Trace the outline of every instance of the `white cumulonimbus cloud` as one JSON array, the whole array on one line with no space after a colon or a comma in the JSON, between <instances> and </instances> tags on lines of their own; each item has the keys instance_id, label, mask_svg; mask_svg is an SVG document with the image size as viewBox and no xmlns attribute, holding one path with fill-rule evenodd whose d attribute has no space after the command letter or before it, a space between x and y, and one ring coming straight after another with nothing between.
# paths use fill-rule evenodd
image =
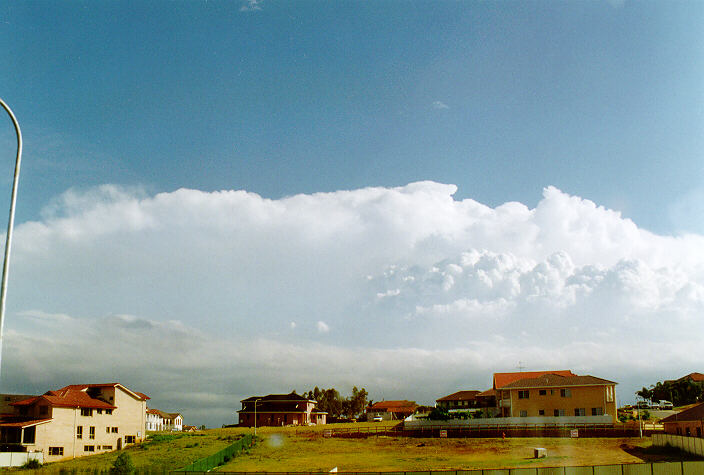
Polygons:
<instances>
[{"instance_id":1,"label":"white cumulonimbus cloud","mask_svg":"<svg viewBox=\"0 0 704 475\"><path fill-rule=\"evenodd\" d=\"M107 186L81 192L70 190L48 205L41 220L16 226L2 379L7 391L38 392L80 381L118 380L150 395L156 408L184 411L187 423L231 424L240 399L255 394L335 386L343 391L364 385L374 399L404 398L427 402L459 389L486 389L493 371L512 371L519 361L533 369L565 368L620 381L622 397L629 398L633 388L702 368L699 337L704 329L704 236L693 234L663 237L642 229L616 212L548 186L535 209L513 202L492 208L470 199L454 200L455 186L425 181L396 188L372 188L294 196L273 200L243 191L204 192L184 189L151 196L139 190Z\"/></svg>"}]
</instances>

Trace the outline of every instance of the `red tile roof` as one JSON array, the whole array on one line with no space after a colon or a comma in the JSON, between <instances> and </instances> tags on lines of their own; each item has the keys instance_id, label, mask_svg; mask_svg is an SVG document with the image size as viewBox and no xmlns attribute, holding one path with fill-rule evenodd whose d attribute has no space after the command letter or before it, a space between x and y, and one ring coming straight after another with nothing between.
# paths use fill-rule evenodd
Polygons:
<instances>
[{"instance_id":1,"label":"red tile roof","mask_svg":"<svg viewBox=\"0 0 704 475\"><path fill-rule=\"evenodd\" d=\"M580 376L576 375L566 376L550 373L548 373L537 377L520 379L502 387L502 389L544 388L551 387L564 387L587 386L602 386L616 384L615 382L596 377L589 375Z\"/></svg>"},{"instance_id":2,"label":"red tile roof","mask_svg":"<svg viewBox=\"0 0 704 475\"><path fill-rule=\"evenodd\" d=\"M53 419L39 419L37 420L30 420L18 422L0 422L0 427L7 428L22 428L40 424L48 422Z\"/></svg>"},{"instance_id":3,"label":"red tile roof","mask_svg":"<svg viewBox=\"0 0 704 475\"><path fill-rule=\"evenodd\" d=\"M704 420L704 403L700 403L690 408L680 412L667 417L661 420L662 423L666 423L682 421L699 421Z\"/></svg>"},{"instance_id":4,"label":"red tile roof","mask_svg":"<svg viewBox=\"0 0 704 475\"><path fill-rule=\"evenodd\" d=\"M465 390L463 391L459 391L454 393L447 396L442 397L436 400L437 402L442 401L466 401L464 400L470 401L475 400L476 396L481 392L477 390Z\"/></svg>"},{"instance_id":5,"label":"red tile roof","mask_svg":"<svg viewBox=\"0 0 704 475\"><path fill-rule=\"evenodd\" d=\"M89 388L105 388L110 387L114 388L118 386L127 392L137 397L137 399L146 400L150 399L149 397L142 393L131 390L119 383L101 383L97 384L79 384L69 385L62 388L58 391L69 389L71 389L83 391Z\"/></svg>"},{"instance_id":6,"label":"red tile roof","mask_svg":"<svg viewBox=\"0 0 704 475\"><path fill-rule=\"evenodd\" d=\"M554 371L541 371L523 372L501 373L494 373L493 382L493 389L500 389L507 385L519 380L529 378L534 378L549 373L564 376L577 376L569 370L556 370Z\"/></svg>"},{"instance_id":7,"label":"red tile roof","mask_svg":"<svg viewBox=\"0 0 704 475\"><path fill-rule=\"evenodd\" d=\"M678 379L680 380L684 380L688 379L693 381L696 382L704 382L704 374L696 372L694 372L680 378Z\"/></svg>"},{"instance_id":8,"label":"red tile roof","mask_svg":"<svg viewBox=\"0 0 704 475\"><path fill-rule=\"evenodd\" d=\"M477 397L495 397L496 395L496 393L495 389L489 389L478 394Z\"/></svg>"},{"instance_id":9,"label":"red tile roof","mask_svg":"<svg viewBox=\"0 0 704 475\"><path fill-rule=\"evenodd\" d=\"M390 401L380 401L375 403L367 408L367 411L404 412L413 412L418 406L415 402L411 401L403 400Z\"/></svg>"}]
</instances>

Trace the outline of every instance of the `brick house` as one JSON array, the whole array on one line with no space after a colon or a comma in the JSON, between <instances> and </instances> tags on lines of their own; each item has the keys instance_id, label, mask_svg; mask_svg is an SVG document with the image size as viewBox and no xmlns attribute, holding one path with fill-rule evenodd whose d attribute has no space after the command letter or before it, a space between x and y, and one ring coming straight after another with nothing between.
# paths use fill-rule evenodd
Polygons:
<instances>
[{"instance_id":1,"label":"brick house","mask_svg":"<svg viewBox=\"0 0 704 475\"><path fill-rule=\"evenodd\" d=\"M137 443L144 438L146 426L146 395L135 392L118 383L89 385L72 385L36 396L14 401L9 404L14 410L12 414L3 414L0 420L0 443L11 451L43 451L44 462L51 462L120 449L126 445Z\"/></svg>"},{"instance_id":2,"label":"brick house","mask_svg":"<svg viewBox=\"0 0 704 475\"><path fill-rule=\"evenodd\" d=\"M700 403L690 408L662 419L661 422L663 424L665 432L669 434L681 435L685 436L704 437L704 403Z\"/></svg>"},{"instance_id":3,"label":"brick house","mask_svg":"<svg viewBox=\"0 0 704 475\"><path fill-rule=\"evenodd\" d=\"M241 401L242 409L238 411L240 426L249 427L255 426L255 414L256 416L256 426L312 425L325 424L327 413L316 410L317 401L307 399L294 392L287 394L272 394L265 396L253 396Z\"/></svg>"},{"instance_id":4,"label":"brick house","mask_svg":"<svg viewBox=\"0 0 704 475\"><path fill-rule=\"evenodd\" d=\"M498 373L494 375L494 383L497 396L497 406L503 417L566 417L611 416L612 422L616 422L617 413L616 409L615 382L588 375L582 376L577 375L568 370L521 373Z\"/></svg>"}]
</instances>

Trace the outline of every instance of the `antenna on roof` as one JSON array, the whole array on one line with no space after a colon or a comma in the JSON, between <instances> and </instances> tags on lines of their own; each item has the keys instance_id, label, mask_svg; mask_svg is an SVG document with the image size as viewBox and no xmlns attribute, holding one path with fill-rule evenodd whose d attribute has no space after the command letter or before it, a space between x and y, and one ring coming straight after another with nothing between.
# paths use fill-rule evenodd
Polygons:
<instances>
[{"instance_id":1,"label":"antenna on roof","mask_svg":"<svg viewBox=\"0 0 704 475\"><path fill-rule=\"evenodd\" d=\"M519 361L518 364L517 369L520 371L518 372L522 372L525 367L522 363L523 362Z\"/></svg>"}]
</instances>

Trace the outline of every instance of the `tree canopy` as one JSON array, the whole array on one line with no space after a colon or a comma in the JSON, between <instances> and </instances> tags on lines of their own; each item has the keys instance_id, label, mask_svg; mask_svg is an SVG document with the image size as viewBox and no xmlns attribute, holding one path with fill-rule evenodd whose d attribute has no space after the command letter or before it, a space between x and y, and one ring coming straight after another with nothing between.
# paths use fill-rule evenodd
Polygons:
<instances>
[{"instance_id":1,"label":"tree canopy","mask_svg":"<svg viewBox=\"0 0 704 475\"><path fill-rule=\"evenodd\" d=\"M368 394L365 388L358 389L357 386L353 387L351 397L343 398L335 388L325 389L321 389L316 386L314 389L303 393L302 396L319 402L316 409L327 412L329 416L337 418L341 417L354 418L363 413L367 403L367 398Z\"/></svg>"},{"instance_id":2,"label":"tree canopy","mask_svg":"<svg viewBox=\"0 0 704 475\"><path fill-rule=\"evenodd\" d=\"M636 395L650 401L657 402L664 400L670 401L676 406L680 406L694 403L704 400L704 388L701 383L694 382L690 379L682 378L682 379L671 381L658 382L648 388L644 387L640 390L636 392Z\"/></svg>"}]
</instances>

